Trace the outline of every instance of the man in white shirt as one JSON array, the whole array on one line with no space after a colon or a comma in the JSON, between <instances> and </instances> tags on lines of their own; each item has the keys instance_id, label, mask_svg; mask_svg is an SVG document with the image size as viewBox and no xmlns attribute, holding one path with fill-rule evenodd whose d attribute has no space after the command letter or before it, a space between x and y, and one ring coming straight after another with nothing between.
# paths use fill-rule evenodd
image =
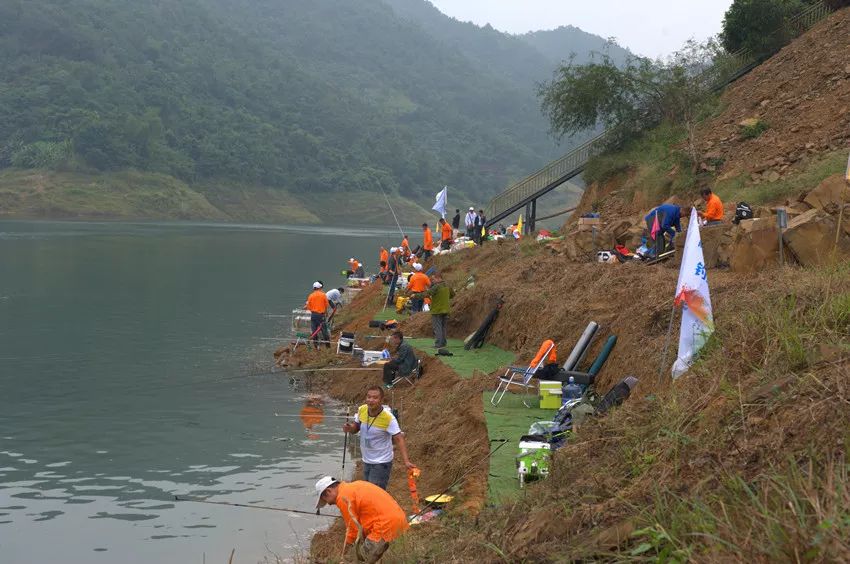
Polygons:
<instances>
[{"instance_id":1,"label":"man in white shirt","mask_svg":"<svg viewBox=\"0 0 850 564\"><path fill-rule=\"evenodd\" d=\"M353 423L345 423L342 430L346 433L360 433L360 441L363 465L364 479L386 490L390 475L394 454L394 444L398 447L406 468L416 468L409 460L404 436L395 417L388 406L383 405L384 391L380 386L372 386L367 391L365 404L359 407Z\"/></svg>"},{"instance_id":2,"label":"man in white shirt","mask_svg":"<svg viewBox=\"0 0 850 564\"><path fill-rule=\"evenodd\" d=\"M477 215L473 207L470 207L465 217L466 236L472 240L474 236L474 228L475 222Z\"/></svg>"},{"instance_id":3,"label":"man in white shirt","mask_svg":"<svg viewBox=\"0 0 850 564\"><path fill-rule=\"evenodd\" d=\"M332 330L332 325L333 319L338 308L342 307L342 298L341 294L346 290L342 287L336 289L332 289L325 293L329 303L330 309L327 315L327 321L329 330Z\"/></svg>"}]
</instances>

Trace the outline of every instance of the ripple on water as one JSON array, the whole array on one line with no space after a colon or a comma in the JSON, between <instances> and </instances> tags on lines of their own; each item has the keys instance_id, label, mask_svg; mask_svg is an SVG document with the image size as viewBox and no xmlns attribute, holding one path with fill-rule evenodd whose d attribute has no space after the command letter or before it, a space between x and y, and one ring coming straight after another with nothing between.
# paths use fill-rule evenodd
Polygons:
<instances>
[{"instance_id":1,"label":"ripple on water","mask_svg":"<svg viewBox=\"0 0 850 564\"><path fill-rule=\"evenodd\" d=\"M89 517L89 519L113 519L127 521L144 521L158 518L159 514L148 514L126 513L120 513L98 512L98 513Z\"/></svg>"},{"instance_id":2,"label":"ripple on water","mask_svg":"<svg viewBox=\"0 0 850 564\"><path fill-rule=\"evenodd\" d=\"M54 463L46 464L45 463L45 467L50 468L58 468L66 466L72 463L70 462L72 461L62 461Z\"/></svg>"},{"instance_id":3,"label":"ripple on water","mask_svg":"<svg viewBox=\"0 0 850 564\"><path fill-rule=\"evenodd\" d=\"M40 516L33 520L37 522L42 521L47 521L65 513L63 511L55 510L50 511L46 511L39 514Z\"/></svg>"}]
</instances>

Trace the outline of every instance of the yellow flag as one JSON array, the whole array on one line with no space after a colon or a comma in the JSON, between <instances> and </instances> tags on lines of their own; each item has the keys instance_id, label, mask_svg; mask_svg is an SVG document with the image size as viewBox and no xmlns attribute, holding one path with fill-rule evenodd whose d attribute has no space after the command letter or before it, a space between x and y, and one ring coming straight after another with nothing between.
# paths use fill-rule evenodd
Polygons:
<instances>
[{"instance_id":1,"label":"yellow flag","mask_svg":"<svg viewBox=\"0 0 850 564\"><path fill-rule=\"evenodd\" d=\"M522 215L520 215L517 224L517 230L520 235L522 235L523 231L523 220Z\"/></svg>"}]
</instances>

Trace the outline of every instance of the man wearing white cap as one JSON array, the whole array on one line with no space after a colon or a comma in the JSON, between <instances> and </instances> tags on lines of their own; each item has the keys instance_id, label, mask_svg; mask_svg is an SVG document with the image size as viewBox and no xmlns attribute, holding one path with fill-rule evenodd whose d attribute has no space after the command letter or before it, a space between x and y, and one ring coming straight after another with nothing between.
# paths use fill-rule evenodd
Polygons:
<instances>
[{"instance_id":1,"label":"man wearing white cap","mask_svg":"<svg viewBox=\"0 0 850 564\"><path fill-rule=\"evenodd\" d=\"M349 259L350 271L351 273L349 277L360 278L365 278L365 271L363 265L353 257Z\"/></svg>"},{"instance_id":2,"label":"man wearing white cap","mask_svg":"<svg viewBox=\"0 0 850 564\"><path fill-rule=\"evenodd\" d=\"M313 290L309 295L305 304L305 309L309 310L311 314L311 336L317 348L319 344L319 333L321 333L321 338L329 349L330 347L330 336L325 317L330 305L326 294L322 291L323 285L319 280L313 283Z\"/></svg>"},{"instance_id":3,"label":"man wearing white cap","mask_svg":"<svg viewBox=\"0 0 850 564\"><path fill-rule=\"evenodd\" d=\"M317 510L327 504L336 504L346 525L345 552L354 544L358 562L375 563L381 558L388 548L389 544L408 529L409 525L403 510L389 493L375 485L364 481L343 482L326 475L316 483L315 487L318 497L316 505Z\"/></svg>"},{"instance_id":4,"label":"man wearing white cap","mask_svg":"<svg viewBox=\"0 0 850 564\"><path fill-rule=\"evenodd\" d=\"M474 228L475 222L477 215L475 212L474 207L470 207L465 217L466 235L468 238L473 239L474 235Z\"/></svg>"}]
</instances>

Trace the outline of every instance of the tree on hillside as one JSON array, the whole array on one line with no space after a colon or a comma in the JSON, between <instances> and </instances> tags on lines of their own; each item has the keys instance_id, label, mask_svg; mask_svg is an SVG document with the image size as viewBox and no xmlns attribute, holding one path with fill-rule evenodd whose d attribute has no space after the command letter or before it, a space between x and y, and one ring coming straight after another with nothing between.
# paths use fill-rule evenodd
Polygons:
<instances>
[{"instance_id":1,"label":"tree on hillside","mask_svg":"<svg viewBox=\"0 0 850 564\"><path fill-rule=\"evenodd\" d=\"M703 74L720 49L714 41L701 44L689 42L684 49L676 53L668 61L654 61L646 58L630 57L624 65L617 66L608 55L588 64L576 65L570 62L560 67L552 81L541 86L539 92L544 113L549 117L552 131L559 138L603 125L609 133L610 143L617 144L629 139L648 126L666 121L685 126L690 133L689 154L692 160L698 161L692 136L701 102L706 98L710 85Z\"/></svg>"},{"instance_id":2,"label":"tree on hillside","mask_svg":"<svg viewBox=\"0 0 850 564\"><path fill-rule=\"evenodd\" d=\"M765 58L778 50L793 38L793 33L786 23L788 19L799 13L808 5L815 2L812 0L734 0L724 17L722 31L720 36L723 47L727 52L731 53L747 48L759 59Z\"/></svg>"}]
</instances>

